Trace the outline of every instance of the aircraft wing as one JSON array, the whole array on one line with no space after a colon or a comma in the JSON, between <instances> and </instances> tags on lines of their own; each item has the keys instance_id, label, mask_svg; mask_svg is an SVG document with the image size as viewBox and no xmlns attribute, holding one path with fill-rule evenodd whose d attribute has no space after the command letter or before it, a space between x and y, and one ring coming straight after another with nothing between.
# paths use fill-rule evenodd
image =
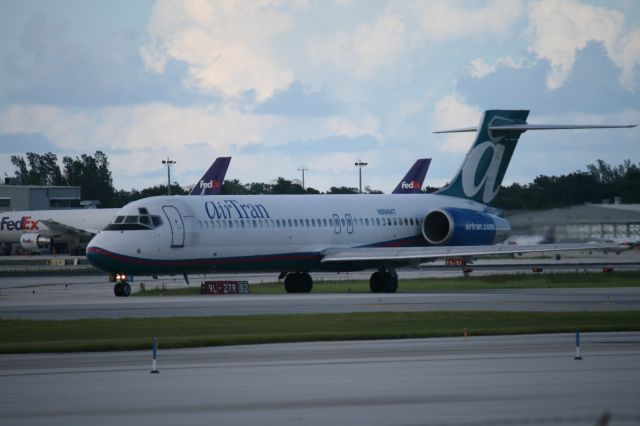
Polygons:
<instances>
[{"instance_id":1,"label":"aircraft wing","mask_svg":"<svg viewBox=\"0 0 640 426\"><path fill-rule=\"evenodd\" d=\"M65 234L77 235L83 238L87 238L92 237L97 234L100 230L84 229L80 229L72 226L66 225L51 219L44 219L39 221L48 227L48 232L52 237L59 236Z\"/></svg>"},{"instance_id":2,"label":"aircraft wing","mask_svg":"<svg viewBox=\"0 0 640 426\"><path fill-rule=\"evenodd\" d=\"M407 247L380 247L344 248L328 249L323 252L322 263L339 262L387 262L398 263L414 261L430 261L442 258L459 257L475 257L524 253L588 250L608 250L617 251L626 250L628 246L617 244L588 244L583 244L506 245L451 246Z\"/></svg>"}]
</instances>

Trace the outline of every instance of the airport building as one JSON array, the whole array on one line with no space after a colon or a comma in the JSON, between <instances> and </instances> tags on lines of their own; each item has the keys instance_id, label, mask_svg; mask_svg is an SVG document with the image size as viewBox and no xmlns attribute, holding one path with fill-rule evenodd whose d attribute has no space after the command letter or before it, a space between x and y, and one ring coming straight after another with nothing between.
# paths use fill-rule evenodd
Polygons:
<instances>
[{"instance_id":1,"label":"airport building","mask_svg":"<svg viewBox=\"0 0 640 426\"><path fill-rule=\"evenodd\" d=\"M74 207L78 207L81 199L81 188L78 186L47 186L25 185L0 185L0 212L7 211L65 209Z\"/></svg>"},{"instance_id":2,"label":"airport building","mask_svg":"<svg viewBox=\"0 0 640 426\"><path fill-rule=\"evenodd\" d=\"M635 242L640 241L640 204L626 204L614 203L612 204L590 204L539 211L519 211L506 215L512 227L512 239L518 240L518 236L545 237L553 236L558 243L571 242L609 241L620 242Z\"/></svg>"}]
</instances>

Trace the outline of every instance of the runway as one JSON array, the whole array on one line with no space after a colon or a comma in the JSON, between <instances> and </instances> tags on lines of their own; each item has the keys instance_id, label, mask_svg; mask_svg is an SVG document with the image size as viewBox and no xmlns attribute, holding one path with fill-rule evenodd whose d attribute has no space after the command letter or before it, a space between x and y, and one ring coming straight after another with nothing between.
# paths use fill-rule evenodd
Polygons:
<instances>
[{"instance_id":1,"label":"runway","mask_svg":"<svg viewBox=\"0 0 640 426\"><path fill-rule=\"evenodd\" d=\"M637 425L640 418L640 333L595 333L582 335L582 361L574 360L574 334L519 336L423 339L411 340L281 344L163 351L160 344L158 363L160 374L150 374L150 352L8 355L0 356L0 410L4 423L13 425L88 424L185 425L208 424L235 425L259 424L264 425L478 425L565 424L592 425L607 411L611 417L611 425Z\"/></svg>"},{"instance_id":2,"label":"runway","mask_svg":"<svg viewBox=\"0 0 640 426\"><path fill-rule=\"evenodd\" d=\"M473 310L562 312L583 311L615 311L640 309L640 288L599 288L595 289L540 289L494 290L420 293L373 294L368 293L348 294L305 294L206 296L184 296L137 298L103 298L72 300L67 299L30 301L16 300L2 300L0 304L0 318L64 320L68 319L176 317L273 314L345 313L356 312L404 312Z\"/></svg>"}]
</instances>

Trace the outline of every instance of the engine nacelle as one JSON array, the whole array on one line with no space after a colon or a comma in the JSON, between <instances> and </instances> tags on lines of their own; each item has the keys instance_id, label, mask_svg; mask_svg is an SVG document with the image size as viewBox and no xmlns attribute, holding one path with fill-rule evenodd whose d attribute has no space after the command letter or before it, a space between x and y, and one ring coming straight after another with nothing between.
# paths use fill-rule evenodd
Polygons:
<instances>
[{"instance_id":1,"label":"engine nacelle","mask_svg":"<svg viewBox=\"0 0 640 426\"><path fill-rule=\"evenodd\" d=\"M511 228L508 222L504 219L492 214L470 210L454 208L432 209L424 218L422 226L422 234L426 241L433 245L488 245L504 241L509 237Z\"/></svg>"},{"instance_id":2,"label":"engine nacelle","mask_svg":"<svg viewBox=\"0 0 640 426\"><path fill-rule=\"evenodd\" d=\"M21 247L26 250L35 250L49 246L53 241L49 238L36 233L25 233L21 235L20 240Z\"/></svg>"}]
</instances>

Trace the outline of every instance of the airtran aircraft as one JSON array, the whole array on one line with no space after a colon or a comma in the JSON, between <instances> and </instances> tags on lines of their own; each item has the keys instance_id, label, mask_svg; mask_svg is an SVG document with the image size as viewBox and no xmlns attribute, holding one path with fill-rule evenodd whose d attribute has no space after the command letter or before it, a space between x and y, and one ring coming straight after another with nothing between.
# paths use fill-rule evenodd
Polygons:
<instances>
[{"instance_id":1,"label":"airtran aircraft","mask_svg":"<svg viewBox=\"0 0 640 426\"><path fill-rule=\"evenodd\" d=\"M509 237L510 225L496 210L488 206L497 194L520 135L529 130L628 127L634 126L531 125L526 122L529 110L490 110L485 112L478 127L457 129L448 132L477 132L476 138L458 172L449 184L434 194L344 195L273 195L200 197L164 196L141 199L123 207L110 225L91 240L87 249L87 257L94 266L119 277L113 292L118 296L127 296L131 290L126 276L145 275L259 271L280 273L287 292L309 292L312 288L311 271L349 271L375 269L370 279L371 292L395 292L398 287L397 267L443 258L593 248L612 249L618 246L577 244L524 246L494 245Z\"/></svg>"},{"instance_id":2,"label":"airtran aircraft","mask_svg":"<svg viewBox=\"0 0 640 426\"><path fill-rule=\"evenodd\" d=\"M106 209L35 210L29 211L16 211L0 213L0 244L11 244L20 243L23 250L34 251L49 246L55 242L67 244L73 249L88 241L101 230L107 226L120 209L116 208L108 208ZM231 159L231 157L218 157L194 187L189 195L218 195Z\"/></svg>"}]
</instances>

